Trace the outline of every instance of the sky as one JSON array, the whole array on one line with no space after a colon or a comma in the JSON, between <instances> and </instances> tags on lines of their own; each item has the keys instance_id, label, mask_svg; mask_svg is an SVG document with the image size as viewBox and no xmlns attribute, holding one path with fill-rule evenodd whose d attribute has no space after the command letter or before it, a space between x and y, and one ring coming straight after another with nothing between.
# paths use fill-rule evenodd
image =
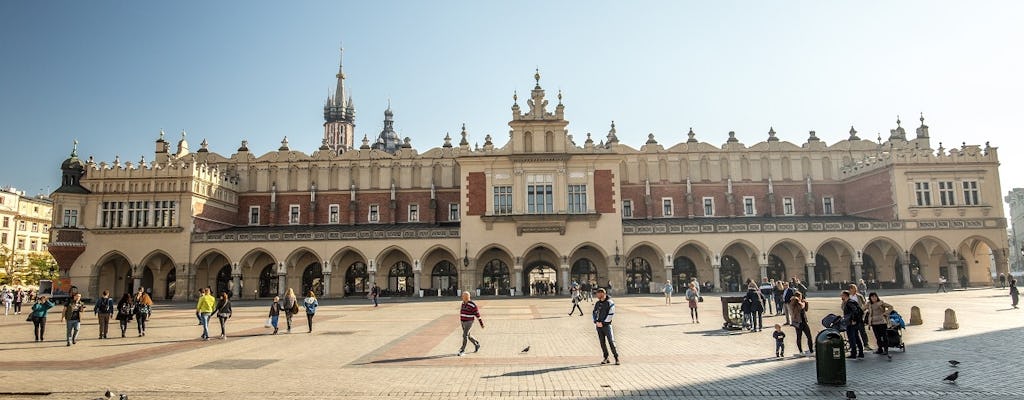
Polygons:
<instances>
[{"instance_id":1,"label":"sky","mask_svg":"<svg viewBox=\"0 0 1024 400\"><path fill-rule=\"evenodd\" d=\"M1024 185L1024 159L1015 156L1024 146L1020 126L1024 87L1024 2L1014 1L782 1L629 1L406 2L276 1L85 2L81 1L0 1L0 186L15 186L32 195L59 187L59 166L77 139L81 158L94 156L97 161L153 159L154 142L162 128L174 144L184 129L193 150L206 138L214 152L230 156L244 138L257 155L276 149L286 135L293 150L315 151L322 137L322 106L334 84L342 45L347 84L357 110L356 138L378 135L389 98L395 113L395 129L421 152L441 145L446 131L457 139L461 123L466 123L471 144L493 134L497 146L506 142L514 89L524 98L532 87L535 67L549 96L562 89L570 132L580 144L588 131L603 139L613 119L621 142L639 148L650 132L665 146L684 141L691 126L700 140L721 146L730 130L747 146L765 140L771 126L781 139L803 144L812 129L829 144L846 139L852 124L863 138L886 137L900 115L909 134L923 111L935 147L990 143L1000 148L1002 193Z\"/></svg>"}]
</instances>

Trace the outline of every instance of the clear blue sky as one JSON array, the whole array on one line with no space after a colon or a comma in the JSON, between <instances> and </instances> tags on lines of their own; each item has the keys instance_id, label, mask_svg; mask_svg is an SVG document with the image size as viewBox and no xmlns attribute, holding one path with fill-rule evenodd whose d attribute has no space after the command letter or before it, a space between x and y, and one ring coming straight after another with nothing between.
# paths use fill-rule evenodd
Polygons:
<instances>
[{"instance_id":1,"label":"clear blue sky","mask_svg":"<svg viewBox=\"0 0 1024 400\"><path fill-rule=\"evenodd\" d=\"M562 88L571 131L580 144L587 131L603 137L614 118L622 141L639 147L652 132L662 144L681 142L692 125L701 140L721 145L731 129L748 145L764 140L771 125L783 139L802 144L811 129L830 144L846 138L851 124L865 137L886 136L900 114L909 132L918 125L917 114L923 110L935 144L991 143L1001 148L1003 192L1024 184L1020 152L1024 85L1024 2L856 1L750 2L411 2L243 2L0 1L0 185L14 185L33 194L59 185L59 166L77 137L81 156L110 161L118 154L124 160L152 159L153 143L162 127L174 141L185 128L193 148L205 137L214 151L230 156L244 138L258 154L275 149L286 134L293 149L311 152L319 146L322 130L322 105L337 68L339 43L344 42L347 82L357 106L357 137L379 134L388 97L392 100L397 130L422 151L440 145L446 131L455 136L464 121L476 143L490 132L500 144L506 141L512 91L528 92L537 65L550 95Z\"/></svg>"}]
</instances>

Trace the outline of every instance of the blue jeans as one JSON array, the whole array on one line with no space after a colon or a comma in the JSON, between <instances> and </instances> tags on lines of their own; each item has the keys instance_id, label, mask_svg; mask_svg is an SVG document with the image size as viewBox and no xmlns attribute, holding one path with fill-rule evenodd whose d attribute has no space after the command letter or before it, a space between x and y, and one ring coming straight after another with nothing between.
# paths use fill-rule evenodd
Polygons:
<instances>
[{"instance_id":1,"label":"blue jeans","mask_svg":"<svg viewBox=\"0 0 1024 400\"><path fill-rule=\"evenodd\" d=\"M205 339L209 339L209 320L211 313L202 312L204 313L200 313L200 319L203 329L203 333L201 337Z\"/></svg>"},{"instance_id":2,"label":"blue jeans","mask_svg":"<svg viewBox=\"0 0 1024 400\"><path fill-rule=\"evenodd\" d=\"M80 330L80 320L66 320L66 339L68 343L72 343L73 341L77 341L77 337Z\"/></svg>"}]
</instances>

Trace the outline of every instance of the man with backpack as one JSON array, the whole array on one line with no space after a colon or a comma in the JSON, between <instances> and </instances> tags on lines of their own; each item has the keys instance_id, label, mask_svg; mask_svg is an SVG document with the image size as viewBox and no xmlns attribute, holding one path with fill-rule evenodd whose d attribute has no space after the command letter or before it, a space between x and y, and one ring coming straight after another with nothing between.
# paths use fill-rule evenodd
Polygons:
<instances>
[{"instance_id":1,"label":"man with backpack","mask_svg":"<svg viewBox=\"0 0 1024 400\"><path fill-rule=\"evenodd\" d=\"M107 339L107 336L109 328L109 324L111 317L114 312L115 308L114 300L110 297L108 289L102 292L102 297L97 301L94 307L94 314L98 317L99 333L99 339Z\"/></svg>"}]
</instances>

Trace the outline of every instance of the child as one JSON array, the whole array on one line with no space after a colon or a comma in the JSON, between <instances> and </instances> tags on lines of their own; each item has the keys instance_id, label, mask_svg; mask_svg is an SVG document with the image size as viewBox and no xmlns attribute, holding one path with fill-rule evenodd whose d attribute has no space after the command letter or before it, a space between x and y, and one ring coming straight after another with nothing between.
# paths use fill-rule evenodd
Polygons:
<instances>
[{"instance_id":1,"label":"child","mask_svg":"<svg viewBox=\"0 0 1024 400\"><path fill-rule=\"evenodd\" d=\"M781 324L775 324L775 329L772 335L776 342L775 349L776 353L776 357L783 357L784 353L784 341L786 334L782 330Z\"/></svg>"},{"instance_id":2,"label":"child","mask_svg":"<svg viewBox=\"0 0 1024 400\"><path fill-rule=\"evenodd\" d=\"M274 329L272 334L275 335L278 333L278 328L279 316L282 309L279 302L281 298L275 296L271 305L268 317L270 317L271 325Z\"/></svg>"}]
</instances>

